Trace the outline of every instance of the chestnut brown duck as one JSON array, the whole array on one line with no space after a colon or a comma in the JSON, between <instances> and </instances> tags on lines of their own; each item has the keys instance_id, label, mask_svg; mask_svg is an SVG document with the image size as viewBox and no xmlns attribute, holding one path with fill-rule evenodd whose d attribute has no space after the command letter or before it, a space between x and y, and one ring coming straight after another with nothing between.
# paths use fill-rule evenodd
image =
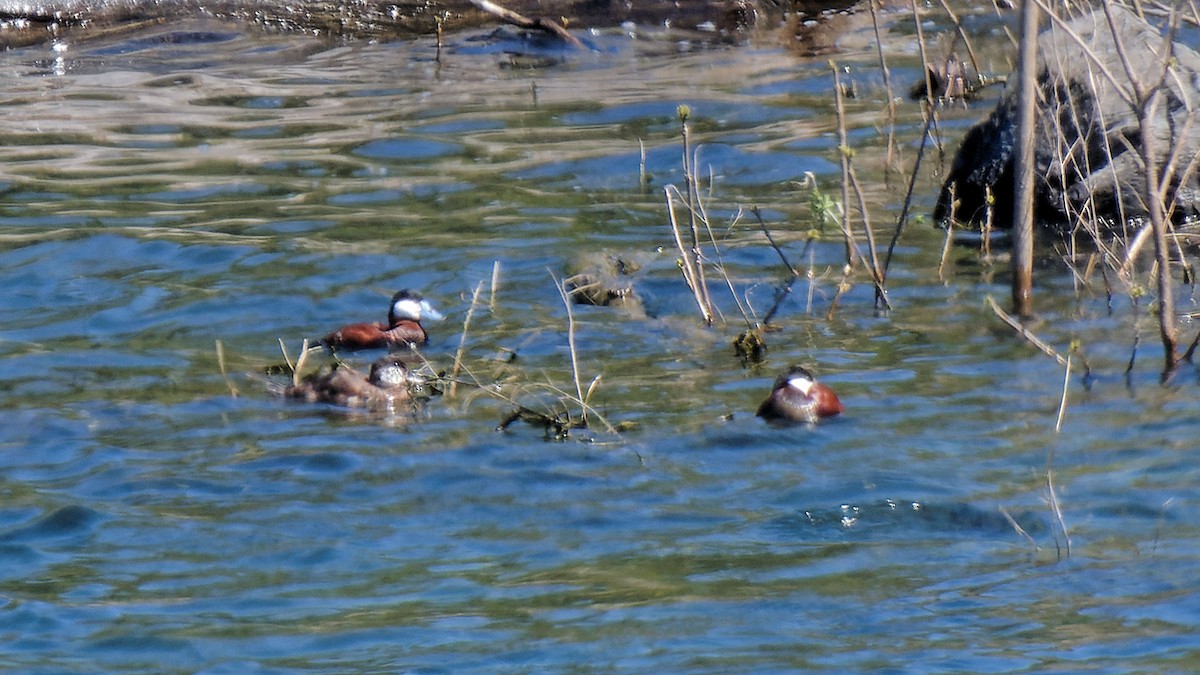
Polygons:
<instances>
[{"instance_id":1,"label":"chestnut brown duck","mask_svg":"<svg viewBox=\"0 0 1200 675\"><path fill-rule=\"evenodd\" d=\"M814 423L821 419L835 416L844 412L844 407L832 389L818 382L808 370L799 366L792 366L788 371L778 377L769 396L757 409L756 415L774 424L801 423Z\"/></svg>"},{"instance_id":2,"label":"chestnut brown duck","mask_svg":"<svg viewBox=\"0 0 1200 675\"><path fill-rule=\"evenodd\" d=\"M330 333L319 342L333 351L346 351L407 346L419 347L428 343L428 334L420 322L424 319L438 321L445 317L417 292L405 289L393 295L389 309L387 323L363 322L348 324Z\"/></svg>"}]
</instances>

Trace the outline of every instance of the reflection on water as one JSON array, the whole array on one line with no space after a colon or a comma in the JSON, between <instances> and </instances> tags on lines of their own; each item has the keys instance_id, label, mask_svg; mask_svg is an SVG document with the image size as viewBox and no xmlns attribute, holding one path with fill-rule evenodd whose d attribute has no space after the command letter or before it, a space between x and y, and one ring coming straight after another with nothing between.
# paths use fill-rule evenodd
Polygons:
<instances>
[{"instance_id":1,"label":"reflection on water","mask_svg":"<svg viewBox=\"0 0 1200 675\"><path fill-rule=\"evenodd\" d=\"M253 670L539 670L594 666L636 670L897 669L1007 670L1088 667L1170 669L1197 652L1197 531L1182 518L1200 481L1189 455L1199 431L1189 384L1160 389L1149 373L1121 379L1133 333L1127 309L1107 315L1103 298L1073 296L1067 275L1045 270L1042 337L1059 346L1081 339L1097 376L1088 389L1072 380L1064 432L1054 433L1063 372L998 328L981 299L1004 286L969 250L953 251L948 283L938 282L941 234L919 224L907 230L889 276L893 313L879 317L860 279L828 319L844 249L833 232L805 245L814 223L802 177L811 171L827 194L838 195L838 158L827 61L800 59L763 39L729 48L654 36L595 35L596 53L558 54L534 70L500 67L521 40L451 36L439 59L433 42L332 44L203 25L63 49L33 48L1 54L3 146L0 155L0 395L6 415L0 436L0 632L9 646L2 662L15 669L246 672ZM589 403L622 434L594 425L557 444L529 426L492 431L512 407L472 385L431 403L412 425L271 397L261 371L312 338L348 320L382 320L392 290L418 288L448 313L425 353L435 369L450 369L461 344L465 375L553 413L572 384L566 313L554 284L579 252L636 254L645 316L590 305L572 308L582 387L601 375ZM765 366L743 369L729 343L744 324L725 288L716 293L728 323L702 329L671 252L662 186L682 182L676 106L691 106L704 185L729 279L750 311L764 314L785 271L756 224L738 209L758 206L791 262L809 271L780 312ZM814 429L769 429L751 415L779 369L804 362L839 391L848 413ZM860 84L850 115L874 220L882 231L896 216L903 189L879 173L881 92L870 50L844 53ZM1074 556L1059 560L1063 538L1042 498L1049 453ZM902 152L915 149L920 111L901 104ZM918 191L916 212L929 212L937 180L929 175ZM891 64L898 79L918 72L901 44ZM949 129L982 113L950 110Z\"/></svg>"}]
</instances>

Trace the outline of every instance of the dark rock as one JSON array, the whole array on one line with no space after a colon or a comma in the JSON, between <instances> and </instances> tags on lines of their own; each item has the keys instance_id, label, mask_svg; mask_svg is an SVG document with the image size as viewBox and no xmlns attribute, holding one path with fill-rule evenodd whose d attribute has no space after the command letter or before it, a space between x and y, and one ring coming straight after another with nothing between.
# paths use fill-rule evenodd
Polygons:
<instances>
[{"instance_id":1,"label":"dark rock","mask_svg":"<svg viewBox=\"0 0 1200 675\"><path fill-rule=\"evenodd\" d=\"M1164 40L1160 32L1127 9L1112 7L1113 26L1100 11L1073 20L1067 25L1080 39L1061 29L1048 29L1039 36L1038 108L1035 135L1035 222L1063 232L1070 230L1076 213L1092 211L1100 220L1115 224L1147 213L1141 198L1143 179L1140 157L1141 136L1135 109L1120 91L1133 91L1112 35L1117 34L1134 72L1147 85L1162 69ZM933 214L940 224L953 214L956 221L980 223L986 219L988 188L994 197L993 226L1011 228L1016 128L1016 95L1011 89L1004 95L989 118L971 129L963 139ZM1183 171L1200 149L1200 120L1189 120L1188 107L1200 107L1200 54L1176 42L1173 48L1175 61L1165 81L1152 120L1159 157L1175 152L1179 156L1167 203L1176 222L1193 217L1200 211L1200 182L1195 171Z\"/></svg>"},{"instance_id":2,"label":"dark rock","mask_svg":"<svg viewBox=\"0 0 1200 675\"><path fill-rule=\"evenodd\" d=\"M580 255L569 264L565 281L575 303L622 308L633 317L644 318L646 313L642 300L635 288L633 274L643 266L636 260L636 256L620 256L599 251Z\"/></svg>"}]
</instances>

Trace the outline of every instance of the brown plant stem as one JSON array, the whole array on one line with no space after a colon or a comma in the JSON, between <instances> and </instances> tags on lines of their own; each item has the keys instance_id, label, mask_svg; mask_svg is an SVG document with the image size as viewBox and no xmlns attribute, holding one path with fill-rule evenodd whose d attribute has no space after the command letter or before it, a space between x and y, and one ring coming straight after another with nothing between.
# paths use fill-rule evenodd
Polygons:
<instances>
[{"instance_id":1,"label":"brown plant stem","mask_svg":"<svg viewBox=\"0 0 1200 675\"><path fill-rule=\"evenodd\" d=\"M577 49L586 50L586 46L577 38L555 21L542 18L533 19L506 8L490 0L469 0L476 8L499 18L503 21L521 28L544 31L553 34L567 44Z\"/></svg>"},{"instance_id":2,"label":"brown plant stem","mask_svg":"<svg viewBox=\"0 0 1200 675\"><path fill-rule=\"evenodd\" d=\"M871 276L875 292L876 309L890 309L875 242L873 230L870 225L864 196L852 165L853 150L849 146L848 134L845 123L845 111L840 77L836 63L830 60L830 66L834 76L835 104L837 115L842 171L843 232L846 237L849 264L853 263L854 238L849 223L849 190L853 187L867 242L869 257L868 270Z\"/></svg>"},{"instance_id":3,"label":"brown plant stem","mask_svg":"<svg viewBox=\"0 0 1200 675\"><path fill-rule=\"evenodd\" d=\"M1016 331L1019 336L1044 353L1054 359L1061 365L1066 366L1068 361L1049 345L1043 341L1026 328L1021 322L1004 311L990 295L986 299L989 306L1000 319Z\"/></svg>"},{"instance_id":4,"label":"brown plant stem","mask_svg":"<svg viewBox=\"0 0 1200 675\"><path fill-rule=\"evenodd\" d=\"M470 325L483 285L483 281L480 281L473 292L471 304L465 317L458 347L456 351L450 377L450 384L446 392L447 398L453 398L457 391L457 378L462 366L462 359L465 351L465 347Z\"/></svg>"},{"instance_id":5,"label":"brown plant stem","mask_svg":"<svg viewBox=\"0 0 1200 675\"><path fill-rule=\"evenodd\" d=\"M1012 233L1013 239L1012 272L1012 293L1013 313L1024 319L1032 316L1032 260L1034 177L1034 141L1036 94L1037 40L1039 16L1036 0L1022 0L1020 46L1017 91L1017 151L1014 160L1014 193Z\"/></svg>"}]
</instances>

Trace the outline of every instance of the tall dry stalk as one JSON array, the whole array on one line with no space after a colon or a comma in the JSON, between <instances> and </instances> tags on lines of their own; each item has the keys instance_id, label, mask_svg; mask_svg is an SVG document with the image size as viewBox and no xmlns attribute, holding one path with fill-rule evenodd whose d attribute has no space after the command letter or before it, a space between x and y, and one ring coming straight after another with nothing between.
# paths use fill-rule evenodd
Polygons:
<instances>
[{"instance_id":1,"label":"tall dry stalk","mask_svg":"<svg viewBox=\"0 0 1200 675\"><path fill-rule=\"evenodd\" d=\"M931 112L935 106L935 97L931 73L928 67L929 61L927 54L923 27L917 0L910 0L909 4L913 19L917 40L919 55L925 81L926 105Z\"/></svg>"},{"instance_id":2,"label":"tall dry stalk","mask_svg":"<svg viewBox=\"0 0 1200 675\"><path fill-rule=\"evenodd\" d=\"M1012 272L1012 292L1013 312L1022 319L1032 317L1033 216L1034 186L1035 177L1034 138L1035 133L1037 46L1039 11L1035 0L1021 0L1021 25L1017 91L1016 154L1014 160L1014 182L1012 235L1013 239Z\"/></svg>"},{"instance_id":3,"label":"tall dry stalk","mask_svg":"<svg viewBox=\"0 0 1200 675\"><path fill-rule=\"evenodd\" d=\"M925 109L925 122L913 169L910 175L903 204L891 239L888 246L881 271L881 278L885 284L895 248L906 226L914 192L922 161L925 153L933 119L933 110ZM947 225L947 234L953 229ZM939 279L941 274L939 269Z\"/></svg>"},{"instance_id":4,"label":"tall dry stalk","mask_svg":"<svg viewBox=\"0 0 1200 675\"><path fill-rule=\"evenodd\" d=\"M680 254L678 264L685 283L691 292L706 325L711 326L714 321L714 311L703 273L703 261L698 245L690 249L684 241L684 236L676 212L676 199L683 201L683 197L675 186L669 185L664 188L667 204L668 215L676 247ZM693 235L697 234L693 228Z\"/></svg>"},{"instance_id":5,"label":"tall dry stalk","mask_svg":"<svg viewBox=\"0 0 1200 675\"><path fill-rule=\"evenodd\" d=\"M669 185L664 188L667 201L668 214L677 248L680 254L680 268L686 284L692 292L706 325L713 326L715 314L705 275L703 255L700 242L700 230L699 199L694 172L690 133L690 107L681 104L677 110L682 129L683 149L683 164L686 195L681 195L676 187ZM676 213L675 198L683 202L688 214L688 241L687 244Z\"/></svg>"},{"instance_id":6,"label":"tall dry stalk","mask_svg":"<svg viewBox=\"0 0 1200 675\"><path fill-rule=\"evenodd\" d=\"M896 100L890 71L883 50L883 41L879 23L878 13L881 8L881 0L869 0L868 5L871 16L873 29L876 45L876 50L883 79L885 92L887 99L886 116L887 138L885 169L885 179L889 176L895 161L895 142Z\"/></svg>"},{"instance_id":7,"label":"tall dry stalk","mask_svg":"<svg viewBox=\"0 0 1200 675\"><path fill-rule=\"evenodd\" d=\"M1170 272L1171 252L1167 243L1167 223L1165 215L1164 199L1170 184L1168 174L1159 182L1159 154L1153 123L1170 68L1174 37L1178 29L1178 13L1176 8L1172 8L1166 34L1159 54L1162 66L1158 74L1149 82L1142 79L1130 62L1125 46L1116 31L1110 3L1105 1L1102 6L1114 38L1114 45L1132 87L1132 99L1130 103L1136 113L1141 137L1141 157L1143 165L1144 192L1143 198L1148 210L1153 234L1156 264L1155 277L1158 296L1158 315L1160 335L1164 349L1164 378L1173 373L1179 364L1178 340L1172 279ZM1170 174L1169 166L1163 173Z\"/></svg>"},{"instance_id":8,"label":"tall dry stalk","mask_svg":"<svg viewBox=\"0 0 1200 675\"><path fill-rule=\"evenodd\" d=\"M835 104L840 144L839 149L842 171L842 198L843 208L842 231L846 238L847 266L852 268L856 257L865 261L874 286L876 308L882 310L890 310L883 274L864 196L852 163L854 153L850 145L845 119L845 107L839 71L836 62L830 61L829 64L834 76ZM851 188L853 189L867 244L869 256L864 258L857 250L857 246L849 221L849 201Z\"/></svg>"},{"instance_id":9,"label":"tall dry stalk","mask_svg":"<svg viewBox=\"0 0 1200 675\"><path fill-rule=\"evenodd\" d=\"M446 396L451 399L456 395L458 382L457 378L461 371L469 327L483 287L483 281L479 281L473 292L470 306L464 320L459 343L455 355L450 377L450 383L446 391Z\"/></svg>"},{"instance_id":10,"label":"tall dry stalk","mask_svg":"<svg viewBox=\"0 0 1200 675\"><path fill-rule=\"evenodd\" d=\"M586 427L588 423L587 399L583 399L583 385L580 380L580 359L575 347L575 312L571 310L571 292L566 289L566 283L551 273L550 277L554 280L554 285L558 290L558 297L563 299L563 305L566 309L566 343L571 353L571 381L575 383L575 394L580 402L580 418Z\"/></svg>"},{"instance_id":11,"label":"tall dry stalk","mask_svg":"<svg viewBox=\"0 0 1200 675\"><path fill-rule=\"evenodd\" d=\"M1179 240L1174 237L1171 216L1176 204L1169 200L1173 187L1187 183L1200 165L1200 159L1182 152L1189 144L1175 141L1189 137L1200 113L1194 96L1186 95L1188 85L1183 85L1183 100L1173 90L1174 40L1181 16L1179 4L1170 6L1166 30L1158 47L1137 45L1139 50L1148 48L1154 56L1155 67L1147 68L1144 59L1130 58L1131 45L1127 45L1114 12L1115 3L1107 0L1099 4L1109 39L1084 39L1046 0L1033 0L1052 22L1053 29L1082 52L1093 91L1105 87L1127 107L1137 126L1137 149L1126 156L1135 159L1142 172L1140 184L1131 186L1137 195L1122 194L1122 181L1114 162L1109 161L1106 170L1117 194L1115 201L1119 216L1115 234L1111 225L1099 222L1089 201L1078 207L1064 197L1064 209L1094 241L1106 266L1113 270L1127 289L1133 307L1148 286L1158 295L1154 313L1164 353L1163 379L1168 378L1181 364L1172 268L1175 263L1185 263ZM1054 124L1068 124L1080 129L1095 111L1074 109L1074 97L1068 97L1059 115L1050 118ZM1060 167L1074 166L1084 175L1093 173L1087 153L1059 146ZM1136 199L1144 208L1146 224L1136 232L1128 231L1131 221L1124 211L1125 202ZM1144 281L1137 270L1139 251L1149 242L1154 244L1153 264ZM1111 158L1125 149L1109 147L1108 133L1100 135L1104 157ZM1169 124L1169 148L1161 147L1162 124ZM1095 122L1104 130L1118 122L1103 119L1103 111L1097 108L1102 117ZM1173 106L1184 105L1168 113L1159 113L1169 97ZM1185 282L1193 279L1190 265L1182 264ZM1094 44L1102 44L1107 54L1097 54Z\"/></svg>"},{"instance_id":12,"label":"tall dry stalk","mask_svg":"<svg viewBox=\"0 0 1200 675\"><path fill-rule=\"evenodd\" d=\"M229 390L231 396L236 398L240 394L237 388L230 378L227 371L224 347L222 341L218 339L215 342L216 353L218 361L219 370L225 383Z\"/></svg>"},{"instance_id":13,"label":"tall dry stalk","mask_svg":"<svg viewBox=\"0 0 1200 675\"><path fill-rule=\"evenodd\" d=\"M694 290L703 301L703 312L706 325L712 325L714 318L713 308L705 275L702 251L700 246L699 217L698 203L699 199L691 142L690 107L681 104L677 109L677 114L681 124L683 155L682 159L686 192L686 201L691 241L690 258L693 276L696 286Z\"/></svg>"}]
</instances>

